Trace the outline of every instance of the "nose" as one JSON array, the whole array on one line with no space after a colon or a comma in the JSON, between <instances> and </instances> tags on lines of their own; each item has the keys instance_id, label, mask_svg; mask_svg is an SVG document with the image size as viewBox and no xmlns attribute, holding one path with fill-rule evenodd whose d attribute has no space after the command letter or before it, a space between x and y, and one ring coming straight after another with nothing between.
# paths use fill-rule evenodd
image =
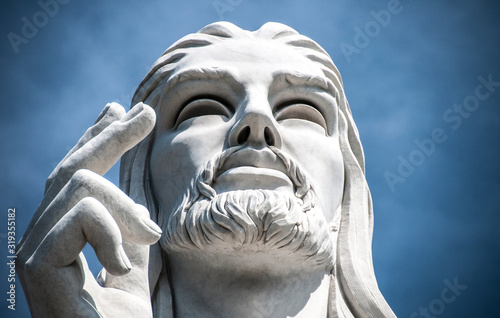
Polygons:
<instances>
[{"instance_id":1,"label":"nose","mask_svg":"<svg viewBox=\"0 0 500 318\"><path fill-rule=\"evenodd\" d=\"M270 146L281 148L282 140L277 125L270 107L268 103L260 103L253 105L249 104L245 106L239 119L230 131L229 140L229 145L232 147L246 144L257 149L264 148Z\"/></svg>"}]
</instances>

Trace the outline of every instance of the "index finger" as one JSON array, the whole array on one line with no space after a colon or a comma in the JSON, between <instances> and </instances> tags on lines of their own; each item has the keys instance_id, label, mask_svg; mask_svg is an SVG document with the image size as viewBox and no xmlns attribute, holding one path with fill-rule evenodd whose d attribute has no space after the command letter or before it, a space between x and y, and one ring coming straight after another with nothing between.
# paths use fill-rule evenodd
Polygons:
<instances>
[{"instance_id":1,"label":"index finger","mask_svg":"<svg viewBox=\"0 0 500 318\"><path fill-rule=\"evenodd\" d=\"M35 220L39 211L43 212L48 205L69 180L75 172L81 169L88 169L103 176L120 158L125 152L129 150L145 138L152 130L155 124L156 117L155 112L151 107L141 102L137 104L126 114L119 120L112 123L96 136L89 141L65 160L54 179L34 217Z\"/></svg>"},{"instance_id":2,"label":"index finger","mask_svg":"<svg viewBox=\"0 0 500 318\"><path fill-rule=\"evenodd\" d=\"M120 104L112 102L107 104L98 117L94 125L89 128L80 139L77 143L66 155L59 163L53 171L48 178L46 183L45 192L49 189L59 170L64 163L70 156L84 145L90 140L96 136L100 133L113 122L123 117L126 113L124 109Z\"/></svg>"}]
</instances>

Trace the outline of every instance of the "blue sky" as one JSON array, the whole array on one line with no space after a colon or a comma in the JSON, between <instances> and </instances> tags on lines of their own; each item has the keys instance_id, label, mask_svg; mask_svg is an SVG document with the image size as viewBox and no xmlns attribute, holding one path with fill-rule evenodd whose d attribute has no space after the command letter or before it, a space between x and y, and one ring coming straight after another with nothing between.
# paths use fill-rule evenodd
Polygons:
<instances>
[{"instance_id":1,"label":"blue sky","mask_svg":"<svg viewBox=\"0 0 500 318\"><path fill-rule=\"evenodd\" d=\"M157 57L175 40L222 18L252 31L268 21L283 22L315 40L328 51L342 74L346 93L365 148L367 177L373 196L375 219L373 249L374 265L380 288L398 317L422 316L419 308L427 308L437 317L497 317L500 309L499 295L500 205L500 84L485 86L484 81L500 82L500 6L493 1L359 0L266 1L262 0L180 1L68 1L44 21L41 6L34 1L2 1L0 25L1 104L0 108L1 156L0 198L2 215L0 221L0 257L6 262L7 208L16 208L18 240L24 231L41 199L45 180L57 163L92 123L107 102L114 101L128 105L135 88ZM7 301L0 300L0 317L29 317L20 286L18 286L16 312L7 310ZM38 18L37 34L28 34L23 43L11 44L8 33L23 36L24 17L29 21ZM455 282L468 287L448 303L442 302L442 291ZM8 268L4 264L0 268L0 299L6 298ZM114 169L108 174L111 181L118 182L118 169ZM377 22L380 10L390 10L384 21ZM217 11L216 4L227 4ZM428 145L423 152L419 145Z\"/></svg>"}]
</instances>

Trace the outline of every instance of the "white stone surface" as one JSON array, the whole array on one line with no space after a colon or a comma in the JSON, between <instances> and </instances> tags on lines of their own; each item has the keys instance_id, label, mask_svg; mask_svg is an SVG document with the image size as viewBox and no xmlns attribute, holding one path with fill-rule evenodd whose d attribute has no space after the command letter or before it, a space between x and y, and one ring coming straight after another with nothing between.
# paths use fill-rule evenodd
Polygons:
<instances>
[{"instance_id":1,"label":"white stone surface","mask_svg":"<svg viewBox=\"0 0 500 318\"><path fill-rule=\"evenodd\" d=\"M157 61L138 88L129 113L116 103L108 104L97 120L49 177L44 198L18 247L18 272L34 317L346 317L395 317L377 287L371 260L372 213L370 196L364 175L364 159L357 131L345 97L339 73L327 53L313 41L282 24L268 23L255 32L244 31L226 21L210 25L174 43ZM104 268L98 278L92 277L81 251L86 243L91 244ZM120 189L102 177L121 158Z\"/></svg>"}]
</instances>

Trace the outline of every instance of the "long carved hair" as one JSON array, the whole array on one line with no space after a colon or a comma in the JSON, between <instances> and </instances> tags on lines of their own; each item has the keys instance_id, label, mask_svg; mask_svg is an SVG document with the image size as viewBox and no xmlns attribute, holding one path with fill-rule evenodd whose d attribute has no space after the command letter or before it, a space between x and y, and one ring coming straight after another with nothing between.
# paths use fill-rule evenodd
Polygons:
<instances>
[{"instance_id":1,"label":"long carved hair","mask_svg":"<svg viewBox=\"0 0 500 318\"><path fill-rule=\"evenodd\" d=\"M155 109L159 107L164 85L180 60L193 50L232 39L252 37L276 41L297 50L310 59L320 64L323 72L334 84L339 108L339 127L340 145L345 168L345 180L338 233L336 266L331 281L329 299L328 317L395 317L378 288L374 272L371 251L373 227L373 212L370 192L366 181L364 169L364 155L358 133L344 91L340 74L330 57L317 43L285 25L277 23L267 23L255 32L246 31L228 22L217 22L207 26L196 33L185 36L168 48L154 64L137 89L132 101L132 105L142 101ZM135 201L148 207L153 220L158 221L158 210L150 187L149 164L149 157L155 133L151 134L122 157L120 171L120 187ZM150 286L155 317L175 317L167 263L157 243L151 247L150 258Z\"/></svg>"}]
</instances>

